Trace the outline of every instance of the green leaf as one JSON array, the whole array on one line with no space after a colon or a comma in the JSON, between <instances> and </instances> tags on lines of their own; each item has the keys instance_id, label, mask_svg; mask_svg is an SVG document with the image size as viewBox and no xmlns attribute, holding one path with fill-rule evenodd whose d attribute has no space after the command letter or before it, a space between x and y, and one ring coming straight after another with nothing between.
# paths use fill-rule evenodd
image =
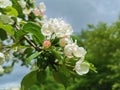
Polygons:
<instances>
[{"instance_id":1,"label":"green leaf","mask_svg":"<svg viewBox=\"0 0 120 90\"><path fill-rule=\"evenodd\" d=\"M52 40L51 41L53 45L59 44L58 43L60 39L61 38L56 38Z\"/></svg>"},{"instance_id":2,"label":"green leaf","mask_svg":"<svg viewBox=\"0 0 120 90\"><path fill-rule=\"evenodd\" d=\"M3 40L7 39L7 35L5 31L2 29L0 29L0 39Z\"/></svg>"},{"instance_id":3,"label":"green leaf","mask_svg":"<svg viewBox=\"0 0 120 90\"><path fill-rule=\"evenodd\" d=\"M89 63L90 65L90 70L95 71L93 72L97 73L96 67L93 65L95 64Z\"/></svg>"},{"instance_id":4,"label":"green leaf","mask_svg":"<svg viewBox=\"0 0 120 90\"><path fill-rule=\"evenodd\" d=\"M33 71L31 72L25 76L22 80L21 85L21 90L29 90L33 85L37 84L37 71Z\"/></svg>"},{"instance_id":5,"label":"green leaf","mask_svg":"<svg viewBox=\"0 0 120 90\"><path fill-rule=\"evenodd\" d=\"M70 75L70 73L66 67L64 66L60 66L58 70L59 71L53 71L53 75L55 80L60 83L64 85L65 88L67 88L67 87L71 81L72 79Z\"/></svg>"},{"instance_id":6,"label":"green leaf","mask_svg":"<svg viewBox=\"0 0 120 90\"><path fill-rule=\"evenodd\" d=\"M26 75L23 79L21 83L21 90L33 90L34 87L36 89L34 90L38 90L39 86L45 81L46 77L46 72L42 70L41 71L37 70L35 71L33 71Z\"/></svg>"},{"instance_id":7,"label":"green leaf","mask_svg":"<svg viewBox=\"0 0 120 90\"><path fill-rule=\"evenodd\" d=\"M39 84L45 83L43 82L45 81L47 74L46 76L46 72L43 70L39 71L37 73L37 80Z\"/></svg>"},{"instance_id":8,"label":"green leaf","mask_svg":"<svg viewBox=\"0 0 120 90\"><path fill-rule=\"evenodd\" d=\"M0 15L0 22L4 24L9 24L11 21L11 19L6 15Z\"/></svg>"},{"instance_id":9,"label":"green leaf","mask_svg":"<svg viewBox=\"0 0 120 90\"><path fill-rule=\"evenodd\" d=\"M26 56L26 57L30 56L33 52L34 49L32 48L26 48L24 52L24 53Z\"/></svg>"},{"instance_id":10,"label":"green leaf","mask_svg":"<svg viewBox=\"0 0 120 90\"><path fill-rule=\"evenodd\" d=\"M61 54L60 56L59 52L54 49L55 50L52 50L53 55L54 53L55 58L60 60L61 58Z\"/></svg>"},{"instance_id":11,"label":"green leaf","mask_svg":"<svg viewBox=\"0 0 120 90\"><path fill-rule=\"evenodd\" d=\"M81 41L80 37L76 36L77 35L73 35L71 36L73 41L77 40L77 41L78 46L81 42Z\"/></svg>"},{"instance_id":12,"label":"green leaf","mask_svg":"<svg viewBox=\"0 0 120 90\"><path fill-rule=\"evenodd\" d=\"M23 36L27 34L28 33L23 30L19 30L16 32L15 33L16 40L20 40Z\"/></svg>"},{"instance_id":13,"label":"green leaf","mask_svg":"<svg viewBox=\"0 0 120 90\"><path fill-rule=\"evenodd\" d=\"M30 56L26 59L29 64L31 61L32 60L38 56L38 54L39 56L41 52L36 52Z\"/></svg>"},{"instance_id":14,"label":"green leaf","mask_svg":"<svg viewBox=\"0 0 120 90\"><path fill-rule=\"evenodd\" d=\"M0 21L0 28L1 28L5 31L12 36L14 35L14 30L12 26L10 25L3 25Z\"/></svg>"},{"instance_id":15,"label":"green leaf","mask_svg":"<svg viewBox=\"0 0 120 90\"><path fill-rule=\"evenodd\" d=\"M5 8L4 7L3 12L6 13L8 15L16 17L18 16L18 13L16 9L12 7L9 6Z\"/></svg>"},{"instance_id":16,"label":"green leaf","mask_svg":"<svg viewBox=\"0 0 120 90\"><path fill-rule=\"evenodd\" d=\"M26 17L25 16L23 13L22 7L20 6L17 0L11 0L13 5L11 6L16 9L18 13L18 17L22 18Z\"/></svg>"},{"instance_id":17,"label":"green leaf","mask_svg":"<svg viewBox=\"0 0 120 90\"><path fill-rule=\"evenodd\" d=\"M44 39L44 37L41 32L41 27L33 23L28 23L24 25L23 28L24 31L27 32L32 33L35 37L36 35L36 37L38 41L38 43L39 41L41 45Z\"/></svg>"},{"instance_id":18,"label":"green leaf","mask_svg":"<svg viewBox=\"0 0 120 90\"><path fill-rule=\"evenodd\" d=\"M33 85L29 90L40 90L40 89L37 85Z\"/></svg>"}]
</instances>

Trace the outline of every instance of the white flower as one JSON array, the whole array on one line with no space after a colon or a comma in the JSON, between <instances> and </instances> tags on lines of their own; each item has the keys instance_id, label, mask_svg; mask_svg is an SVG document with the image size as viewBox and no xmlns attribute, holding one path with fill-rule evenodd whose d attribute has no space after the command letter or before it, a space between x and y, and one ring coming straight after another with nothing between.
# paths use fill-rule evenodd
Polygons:
<instances>
[{"instance_id":1,"label":"white flower","mask_svg":"<svg viewBox=\"0 0 120 90\"><path fill-rule=\"evenodd\" d=\"M74 51L78 46L74 43L70 44L67 44L64 48L64 52L65 54L68 58L72 58L73 57L73 53Z\"/></svg>"},{"instance_id":2,"label":"white flower","mask_svg":"<svg viewBox=\"0 0 120 90\"><path fill-rule=\"evenodd\" d=\"M51 36L53 33L54 32L53 29L52 25L49 24L49 22L47 22L43 24L41 30L42 34L45 36Z\"/></svg>"},{"instance_id":3,"label":"white flower","mask_svg":"<svg viewBox=\"0 0 120 90\"><path fill-rule=\"evenodd\" d=\"M5 58L4 54L0 52L0 60L1 60Z\"/></svg>"},{"instance_id":4,"label":"white flower","mask_svg":"<svg viewBox=\"0 0 120 90\"><path fill-rule=\"evenodd\" d=\"M73 33L73 29L72 29L71 25L68 24L63 21L62 18L57 18L59 19L56 18L54 19L53 20L54 27L55 29L55 33L57 37L60 37L69 36Z\"/></svg>"},{"instance_id":5,"label":"white flower","mask_svg":"<svg viewBox=\"0 0 120 90\"><path fill-rule=\"evenodd\" d=\"M27 15L31 13L32 9L30 8L31 9L25 8L23 9L23 13Z\"/></svg>"},{"instance_id":6,"label":"white flower","mask_svg":"<svg viewBox=\"0 0 120 90\"><path fill-rule=\"evenodd\" d=\"M22 0L18 1L18 2L22 8L25 8L26 6L26 2L23 0Z\"/></svg>"},{"instance_id":7,"label":"white flower","mask_svg":"<svg viewBox=\"0 0 120 90\"><path fill-rule=\"evenodd\" d=\"M42 30L43 35L48 36L54 33L56 36L56 37L60 37L69 36L71 35L73 31L72 27L68 24L66 23L60 18L56 19L58 18L53 19L51 17L44 25L43 23Z\"/></svg>"},{"instance_id":8,"label":"white flower","mask_svg":"<svg viewBox=\"0 0 120 90\"><path fill-rule=\"evenodd\" d=\"M4 70L2 66L0 64L0 75L4 73Z\"/></svg>"},{"instance_id":9,"label":"white flower","mask_svg":"<svg viewBox=\"0 0 120 90\"><path fill-rule=\"evenodd\" d=\"M86 53L86 51L83 47L79 47L76 43L69 43L71 44L67 44L64 49L64 52L67 57L72 56L79 57L77 58L81 57L79 58L84 58Z\"/></svg>"},{"instance_id":10,"label":"white flower","mask_svg":"<svg viewBox=\"0 0 120 90\"><path fill-rule=\"evenodd\" d=\"M45 12L46 11L46 7L44 3L45 2L41 2L39 5L39 9L41 12Z\"/></svg>"},{"instance_id":11,"label":"white flower","mask_svg":"<svg viewBox=\"0 0 120 90\"><path fill-rule=\"evenodd\" d=\"M75 57L84 57L87 52L86 51L83 47L78 47L74 48L74 49L73 53Z\"/></svg>"},{"instance_id":12,"label":"white flower","mask_svg":"<svg viewBox=\"0 0 120 90\"><path fill-rule=\"evenodd\" d=\"M4 63L5 59L5 58L4 54L0 52L0 65L2 65Z\"/></svg>"},{"instance_id":13,"label":"white flower","mask_svg":"<svg viewBox=\"0 0 120 90\"><path fill-rule=\"evenodd\" d=\"M6 8L8 6L12 6L12 2L9 0L0 0L0 8Z\"/></svg>"},{"instance_id":14,"label":"white flower","mask_svg":"<svg viewBox=\"0 0 120 90\"><path fill-rule=\"evenodd\" d=\"M63 47L67 44L68 44L72 43L72 39L71 41L70 37L63 37L65 38L61 38L59 41L59 45L62 47Z\"/></svg>"},{"instance_id":15,"label":"white flower","mask_svg":"<svg viewBox=\"0 0 120 90\"><path fill-rule=\"evenodd\" d=\"M31 4L36 2L36 0L30 0L30 2Z\"/></svg>"},{"instance_id":16,"label":"white flower","mask_svg":"<svg viewBox=\"0 0 120 90\"><path fill-rule=\"evenodd\" d=\"M85 62L77 61L74 69L75 70L77 74L81 75L85 74L89 72L89 69L90 65L89 64Z\"/></svg>"}]
</instances>

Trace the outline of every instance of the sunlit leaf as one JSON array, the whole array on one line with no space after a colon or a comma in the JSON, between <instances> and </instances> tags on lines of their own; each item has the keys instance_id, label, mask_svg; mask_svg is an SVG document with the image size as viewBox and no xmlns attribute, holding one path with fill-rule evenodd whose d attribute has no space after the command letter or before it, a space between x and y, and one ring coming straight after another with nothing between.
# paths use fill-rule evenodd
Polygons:
<instances>
[{"instance_id":1,"label":"sunlit leaf","mask_svg":"<svg viewBox=\"0 0 120 90\"><path fill-rule=\"evenodd\" d=\"M17 0L11 0L13 4L13 8L15 8L16 9L18 13L18 17L24 18L25 16L23 13L22 7L20 6Z\"/></svg>"},{"instance_id":2,"label":"sunlit leaf","mask_svg":"<svg viewBox=\"0 0 120 90\"><path fill-rule=\"evenodd\" d=\"M32 60L38 56L38 54L39 56L41 52L36 52L30 56L26 59L29 64L31 61Z\"/></svg>"},{"instance_id":3,"label":"sunlit leaf","mask_svg":"<svg viewBox=\"0 0 120 90\"><path fill-rule=\"evenodd\" d=\"M7 24L11 23L11 19L6 15L0 15L0 23Z\"/></svg>"},{"instance_id":4,"label":"sunlit leaf","mask_svg":"<svg viewBox=\"0 0 120 90\"><path fill-rule=\"evenodd\" d=\"M3 12L6 13L8 15L16 17L18 16L18 13L16 9L12 7L9 6L5 8L4 7Z\"/></svg>"},{"instance_id":5,"label":"sunlit leaf","mask_svg":"<svg viewBox=\"0 0 120 90\"><path fill-rule=\"evenodd\" d=\"M14 35L14 30L12 26L10 25L3 25L0 21L0 28L1 28L5 31L12 36Z\"/></svg>"},{"instance_id":6,"label":"sunlit leaf","mask_svg":"<svg viewBox=\"0 0 120 90\"><path fill-rule=\"evenodd\" d=\"M41 30L41 27L33 23L28 23L23 26L23 30L26 32L28 32L34 35L34 37L35 35L38 41L39 43L40 41L41 45L44 39L44 36L42 34L40 28Z\"/></svg>"}]
</instances>

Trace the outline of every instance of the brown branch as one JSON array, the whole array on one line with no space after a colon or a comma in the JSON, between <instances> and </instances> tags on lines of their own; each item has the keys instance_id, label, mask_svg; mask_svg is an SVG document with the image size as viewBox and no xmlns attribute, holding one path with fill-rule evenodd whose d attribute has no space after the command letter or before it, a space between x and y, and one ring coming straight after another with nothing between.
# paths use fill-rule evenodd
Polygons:
<instances>
[{"instance_id":1,"label":"brown branch","mask_svg":"<svg viewBox=\"0 0 120 90\"><path fill-rule=\"evenodd\" d=\"M39 51L37 52L41 51L41 48L37 46L26 36L24 36L23 39L25 39L32 47L36 49L36 51ZM21 30L20 29L17 25L16 28L17 30Z\"/></svg>"}]
</instances>

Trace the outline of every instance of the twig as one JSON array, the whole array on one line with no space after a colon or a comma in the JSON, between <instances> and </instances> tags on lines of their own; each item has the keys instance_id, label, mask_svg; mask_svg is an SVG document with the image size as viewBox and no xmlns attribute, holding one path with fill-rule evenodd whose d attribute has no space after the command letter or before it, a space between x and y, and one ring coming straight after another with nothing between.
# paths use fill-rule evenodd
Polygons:
<instances>
[{"instance_id":1,"label":"twig","mask_svg":"<svg viewBox=\"0 0 120 90\"><path fill-rule=\"evenodd\" d=\"M34 48L38 51L41 51L41 48L37 46L26 36L24 36L23 39L24 39ZM16 28L17 30L21 30L20 29L17 25Z\"/></svg>"}]
</instances>

